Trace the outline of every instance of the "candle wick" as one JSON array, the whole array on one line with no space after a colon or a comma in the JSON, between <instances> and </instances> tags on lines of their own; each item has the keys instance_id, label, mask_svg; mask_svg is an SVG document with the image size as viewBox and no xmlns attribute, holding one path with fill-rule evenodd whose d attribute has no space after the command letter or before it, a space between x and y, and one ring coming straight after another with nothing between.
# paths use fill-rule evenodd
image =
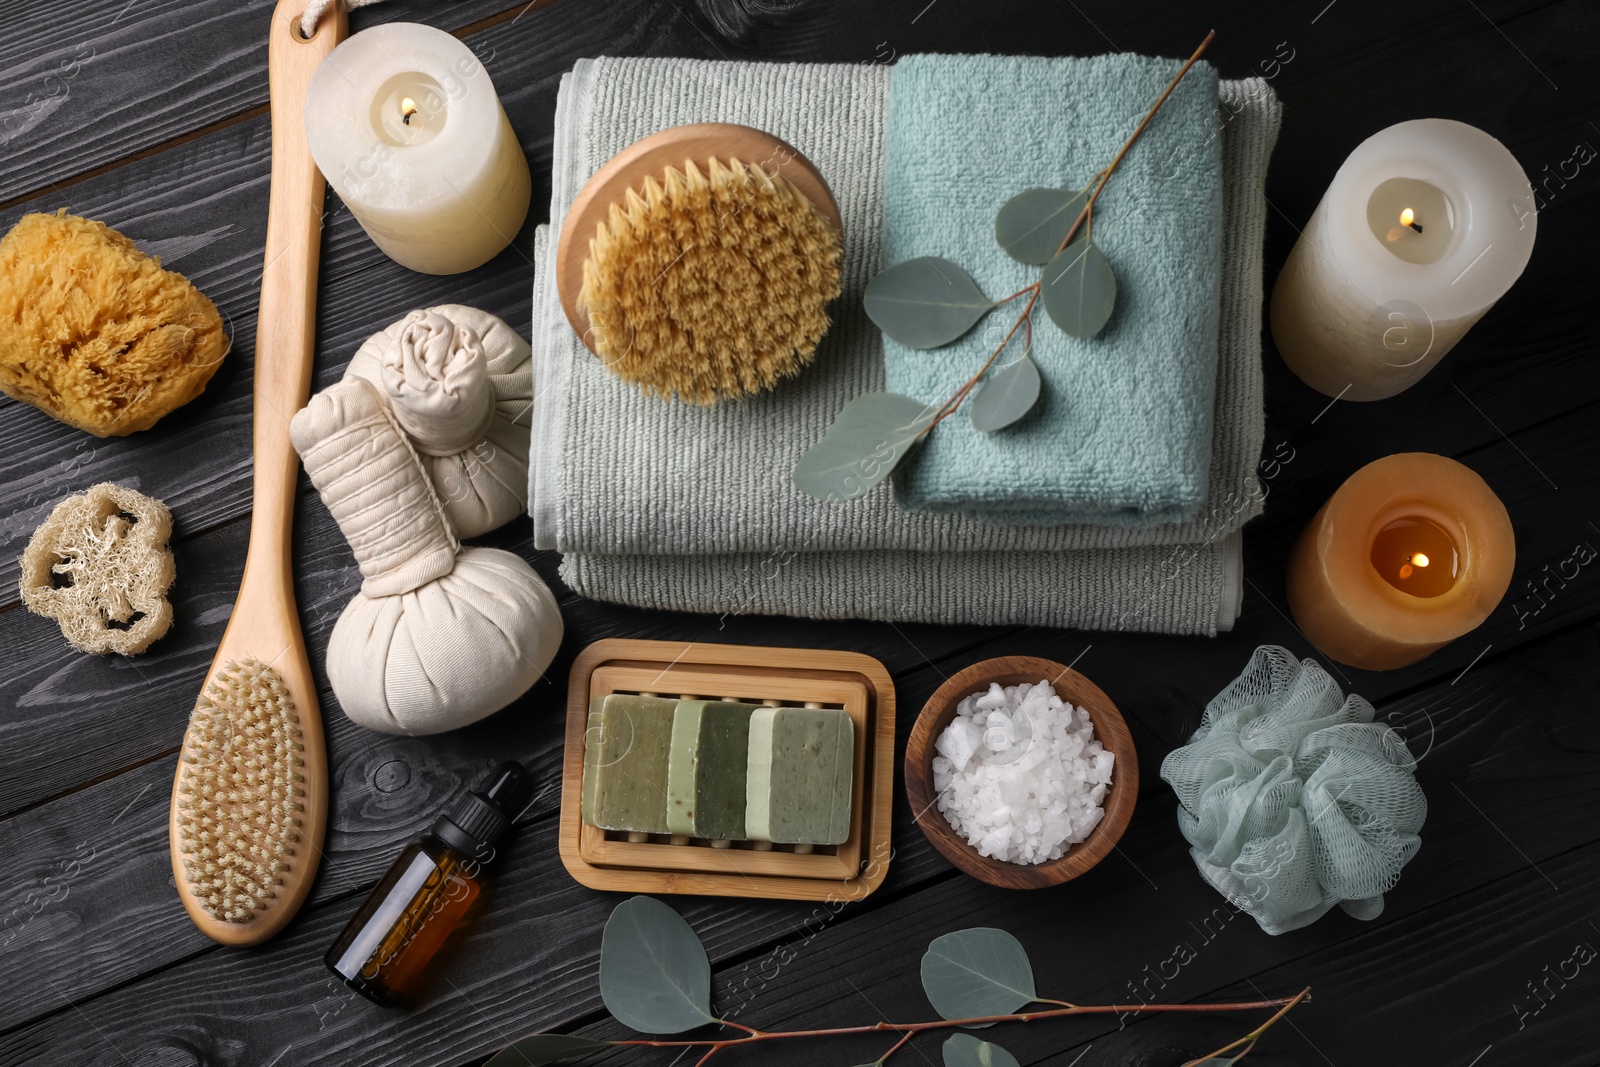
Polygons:
<instances>
[{"instance_id":1,"label":"candle wick","mask_svg":"<svg viewBox=\"0 0 1600 1067\"><path fill-rule=\"evenodd\" d=\"M1413 221L1408 225L1419 234L1423 232L1423 228L1420 223Z\"/></svg>"}]
</instances>

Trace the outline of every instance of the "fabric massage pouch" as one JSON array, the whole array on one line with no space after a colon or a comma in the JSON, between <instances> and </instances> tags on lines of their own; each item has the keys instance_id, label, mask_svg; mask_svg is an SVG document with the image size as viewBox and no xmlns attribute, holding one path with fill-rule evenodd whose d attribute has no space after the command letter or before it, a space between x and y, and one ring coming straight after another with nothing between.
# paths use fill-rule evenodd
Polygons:
<instances>
[{"instance_id":1,"label":"fabric massage pouch","mask_svg":"<svg viewBox=\"0 0 1600 1067\"><path fill-rule=\"evenodd\" d=\"M396 333L395 351L426 355L431 340L448 334L454 355L432 363L436 388L415 388L408 420L401 400L357 372L316 395L291 421L291 437L310 478L351 546L365 582L333 627L325 662L332 687L347 715L358 724L387 733L430 734L466 726L508 705L539 679L560 646L564 626L553 594L523 558L499 549L461 546L450 520L452 503L471 517L468 529L511 517L491 513L513 506L503 498L472 492L489 466L453 460L484 452L480 436L496 416L478 338L470 328L455 333L430 313L413 313ZM448 501L437 487L442 458L446 477L465 476ZM402 427L409 424L431 435L414 444ZM414 357L412 370L425 377L428 361ZM401 386L406 376L387 374L391 386ZM432 468L417 452L431 447ZM458 431L453 441L438 439L453 427Z\"/></svg>"},{"instance_id":2,"label":"fabric massage pouch","mask_svg":"<svg viewBox=\"0 0 1600 1067\"><path fill-rule=\"evenodd\" d=\"M461 305L440 305L412 312L362 343L352 358L344 377L365 377L385 395L397 423L408 437L444 508L445 515L457 537L470 538L488 532L527 510L528 464L532 402L531 350L528 342L503 320L486 312Z\"/></svg>"}]
</instances>

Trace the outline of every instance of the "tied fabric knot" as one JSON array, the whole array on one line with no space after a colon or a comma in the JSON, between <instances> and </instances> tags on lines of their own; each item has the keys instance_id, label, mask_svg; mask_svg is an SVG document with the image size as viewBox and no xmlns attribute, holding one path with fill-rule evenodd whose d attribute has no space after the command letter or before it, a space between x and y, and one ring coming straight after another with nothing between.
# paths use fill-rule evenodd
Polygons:
<instances>
[{"instance_id":1,"label":"tied fabric knot","mask_svg":"<svg viewBox=\"0 0 1600 1067\"><path fill-rule=\"evenodd\" d=\"M381 372L383 383L392 402L395 417L420 453L440 457L466 450L484 438L494 414L494 398L484 346L476 331L430 309L410 312L393 345L384 354Z\"/></svg>"},{"instance_id":2,"label":"tied fabric knot","mask_svg":"<svg viewBox=\"0 0 1600 1067\"><path fill-rule=\"evenodd\" d=\"M341 0L309 0L300 21L300 27L303 37L310 38L315 34L318 21L325 10ZM357 8L383 2L383 0L342 0L347 11Z\"/></svg>"},{"instance_id":3,"label":"tied fabric knot","mask_svg":"<svg viewBox=\"0 0 1600 1067\"><path fill-rule=\"evenodd\" d=\"M532 390L531 351L527 342L503 320L479 309L449 304L416 310L371 336L353 355L344 377L365 379L377 387L419 460L457 537L470 538L493 530L526 510Z\"/></svg>"}]
</instances>

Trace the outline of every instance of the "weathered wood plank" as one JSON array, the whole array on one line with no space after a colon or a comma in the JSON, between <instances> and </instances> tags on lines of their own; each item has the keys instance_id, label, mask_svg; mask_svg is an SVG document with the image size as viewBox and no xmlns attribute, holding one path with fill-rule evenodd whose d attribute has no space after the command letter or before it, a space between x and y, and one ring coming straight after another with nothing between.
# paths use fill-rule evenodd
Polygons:
<instances>
[{"instance_id":1,"label":"weathered wood plank","mask_svg":"<svg viewBox=\"0 0 1600 1067\"><path fill-rule=\"evenodd\" d=\"M51 0L11 14L0 55L0 202L10 201L267 104L266 43L274 0L95 0L85 4ZM446 5L419 0L390 0L385 5L353 13L351 31L391 20L422 21L451 31L523 5L506 0L458 0Z\"/></svg>"},{"instance_id":2,"label":"weathered wood plank","mask_svg":"<svg viewBox=\"0 0 1600 1067\"><path fill-rule=\"evenodd\" d=\"M1538 1064L1542 1067L1586 1067L1594 1061L1593 968L1600 942L1591 907L1600 887L1600 847L1592 844L1540 862L1539 866L1434 905L1407 922L1357 928L1345 941L1209 994L1222 999L1255 995L1251 990L1314 987L1316 1003L1296 1012L1294 1028L1277 1028L1261 1049L1280 1049L1285 1062L1472 1063ZM1083 1061L1086 1067L1107 1067L1130 1061L1116 1058L1123 1050L1114 1039ZM1191 1037L1174 1047L1202 1055L1222 1042L1202 1048ZM1238 1035L1216 1030L1224 1042Z\"/></svg>"}]
</instances>

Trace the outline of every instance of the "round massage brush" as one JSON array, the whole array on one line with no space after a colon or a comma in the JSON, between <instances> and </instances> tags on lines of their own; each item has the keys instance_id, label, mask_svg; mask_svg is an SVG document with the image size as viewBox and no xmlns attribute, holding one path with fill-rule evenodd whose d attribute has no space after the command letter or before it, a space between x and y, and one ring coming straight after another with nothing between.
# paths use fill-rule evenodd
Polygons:
<instances>
[{"instance_id":1,"label":"round massage brush","mask_svg":"<svg viewBox=\"0 0 1600 1067\"><path fill-rule=\"evenodd\" d=\"M281 0L273 15L269 49L271 184L255 356L253 427L254 482L250 536L243 578L231 617L183 740L173 791L169 823L169 848L177 889L188 914L202 932L224 945L252 945L274 935L293 917L309 890L320 859L327 804L327 766L316 692L294 601L290 549L298 460L289 438L289 419L308 400L314 343L315 294L324 185L305 144L302 120L310 78L347 31L346 15L338 3L321 16L315 35L305 38L296 26L306 0Z\"/></svg>"},{"instance_id":2,"label":"round massage brush","mask_svg":"<svg viewBox=\"0 0 1600 1067\"><path fill-rule=\"evenodd\" d=\"M808 364L829 324L827 304L840 293L842 238L839 212L824 179L796 149L774 136L746 126L710 123L673 127L635 142L601 167L578 194L563 223L556 251L557 287L564 311L574 330L615 375L657 395L702 404L770 389Z\"/></svg>"}]
</instances>

